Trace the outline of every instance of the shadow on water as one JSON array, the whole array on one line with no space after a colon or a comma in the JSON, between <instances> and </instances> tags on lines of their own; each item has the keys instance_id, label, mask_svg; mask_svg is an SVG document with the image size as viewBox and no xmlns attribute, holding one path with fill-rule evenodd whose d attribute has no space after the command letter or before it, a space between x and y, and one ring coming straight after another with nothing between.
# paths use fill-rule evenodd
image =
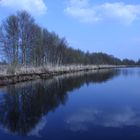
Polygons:
<instances>
[{"instance_id":1,"label":"shadow on water","mask_svg":"<svg viewBox=\"0 0 140 140\"><path fill-rule=\"evenodd\" d=\"M87 72L82 72L71 74L67 74L60 76L55 77L51 79L45 80L39 80L15 85L11 85L5 88L5 93L3 99L0 103L0 123L3 128L7 131L11 133L15 133L21 135L26 135L32 131L40 121L43 116L48 114L49 112L53 111L60 105L64 105L66 102L68 98L68 92L80 87L84 84L94 83L98 83L105 82L120 74L120 70L113 70L108 70L95 71Z\"/></svg>"}]
</instances>

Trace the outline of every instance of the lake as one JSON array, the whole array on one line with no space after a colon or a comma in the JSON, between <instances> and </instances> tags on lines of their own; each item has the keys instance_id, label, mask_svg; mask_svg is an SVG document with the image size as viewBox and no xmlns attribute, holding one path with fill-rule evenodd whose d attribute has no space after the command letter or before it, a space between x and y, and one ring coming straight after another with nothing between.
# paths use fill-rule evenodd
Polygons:
<instances>
[{"instance_id":1,"label":"lake","mask_svg":"<svg viewBox=\"0 0 140 140\"><path fill-rule=\"evenodd\" d=\"M0 91L0 139L5 140L94 140L140 140L140 68L119 68L121 69L98 70L96 71L80 72L58 76L51 79L45 80L39 80L22 83L1 88Z\"/></svg>"}]
</instances>

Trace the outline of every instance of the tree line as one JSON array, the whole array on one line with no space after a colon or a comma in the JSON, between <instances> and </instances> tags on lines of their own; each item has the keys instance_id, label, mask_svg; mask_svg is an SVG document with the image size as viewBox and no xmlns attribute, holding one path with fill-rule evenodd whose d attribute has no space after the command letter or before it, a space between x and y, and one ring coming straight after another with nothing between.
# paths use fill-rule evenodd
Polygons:
<instances>
[{"instance_id":1,"label":"tree line","mask_svg":"<svg viewBox=\"0 0 140 140\"><path fill-rule=\"evenodd\" d=\"M15 14L8 16L2 23L0 27L0 49L2 49L4 53L4 59L5 57L7 63L15 65L24 65L22 66L28 65L39 66L51 64L52 65L59 65L80 64L86 65L89 64L102 64L123 65L121 64L133 65L140 64L140 60L137 62L130 60L126 59L122 60L111 55L109 55L105 53L91 53L82 51L79 49L74 49L70 47L65 38L60 38L56 33L52 32L50 32L46 29L39 26L31 15L25 11L20 11Z\"/></svg>"}]
</instances>

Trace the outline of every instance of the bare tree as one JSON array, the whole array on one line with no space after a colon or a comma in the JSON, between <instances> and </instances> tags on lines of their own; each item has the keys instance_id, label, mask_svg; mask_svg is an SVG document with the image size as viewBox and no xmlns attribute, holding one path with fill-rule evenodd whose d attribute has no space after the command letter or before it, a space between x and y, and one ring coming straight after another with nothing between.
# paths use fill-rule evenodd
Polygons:
<instances>
[{"instance_id":1,"label":"bare tree","mask_svg":"<svg viewBox=\"0 0 140 140\"><path fill-rule=\"evenodd\" d=\"M65 65L72 64L113 64L117 65L124 64L132 64L130 65L136 64L134 61L130 60L126 60L122 61L119 59L114 57L114 56L103 53L91 53L87 52L87 53L84 52L79 49L74 49L68 45L66 39L62 38L60 38L57 34L53 32L49 32L48 30L41 27L37 24L35 22L32 16L25 11L21 11L16 14L17 15L12 15L10 16L5 20L0 28L0 45L4 51L5 52L5 56L7 59L9 63L15 64L41 66L45 64L60 65L67 64Z\"/></svg>"},{"instance_id":2,"label":"bare tree","mask_svg":"<svg viewBox=\"0 0 140 140\"><path fill-rule=\"evenodd\" d=\"M27 55L28 49L30 46L30 37L32 33L31 29L31 25L34 24L34 20L31 16L30 14L29 14L25 11L20 11L22 12L18 12L19 25L20 35L20 41L21 57L22 65L26 65L27 61Z\"/></svg>"},{"instance_id":3,"label":"bare tree","mask_svg":"<svg viewBox=\"0 0 140 140\"><path fill-rule=\"evenodd\" d=\"M16 64L18 63L18 55L19 49L18 51L19 47L19 33L18 22L18 18L14 15L10 16L9 16L5 22L4 21L2 26L3 30L2 35L3 47L5 52L7 56L9 61L11 61L11 63Z\"/></svg>"}]
</instances>

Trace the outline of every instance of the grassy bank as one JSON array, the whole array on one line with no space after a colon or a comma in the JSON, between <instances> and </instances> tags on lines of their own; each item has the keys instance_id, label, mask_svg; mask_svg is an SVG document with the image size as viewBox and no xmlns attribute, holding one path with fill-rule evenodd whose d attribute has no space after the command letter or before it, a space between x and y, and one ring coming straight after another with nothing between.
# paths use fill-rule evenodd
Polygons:
<instances>
[{"instance_id":1,"label":"grassy bank","mask_svg":"<svg viewBox=\"0 0 140 140\"><path fill-rule=\"evenodd\" d=\"M86 71L102 69L116 68L120 67L124 67L126 66L106 65L76 65L71 65L69 66L52 66L34 67L17 67L15 68L11 66L1 66L0 69L0 86L3 86L11 84L15 84L21 82L32 80L40 79L49 78L53 76L59 75L61 74L70 73L82 71Z\"/></svg>"}]
</instances>

